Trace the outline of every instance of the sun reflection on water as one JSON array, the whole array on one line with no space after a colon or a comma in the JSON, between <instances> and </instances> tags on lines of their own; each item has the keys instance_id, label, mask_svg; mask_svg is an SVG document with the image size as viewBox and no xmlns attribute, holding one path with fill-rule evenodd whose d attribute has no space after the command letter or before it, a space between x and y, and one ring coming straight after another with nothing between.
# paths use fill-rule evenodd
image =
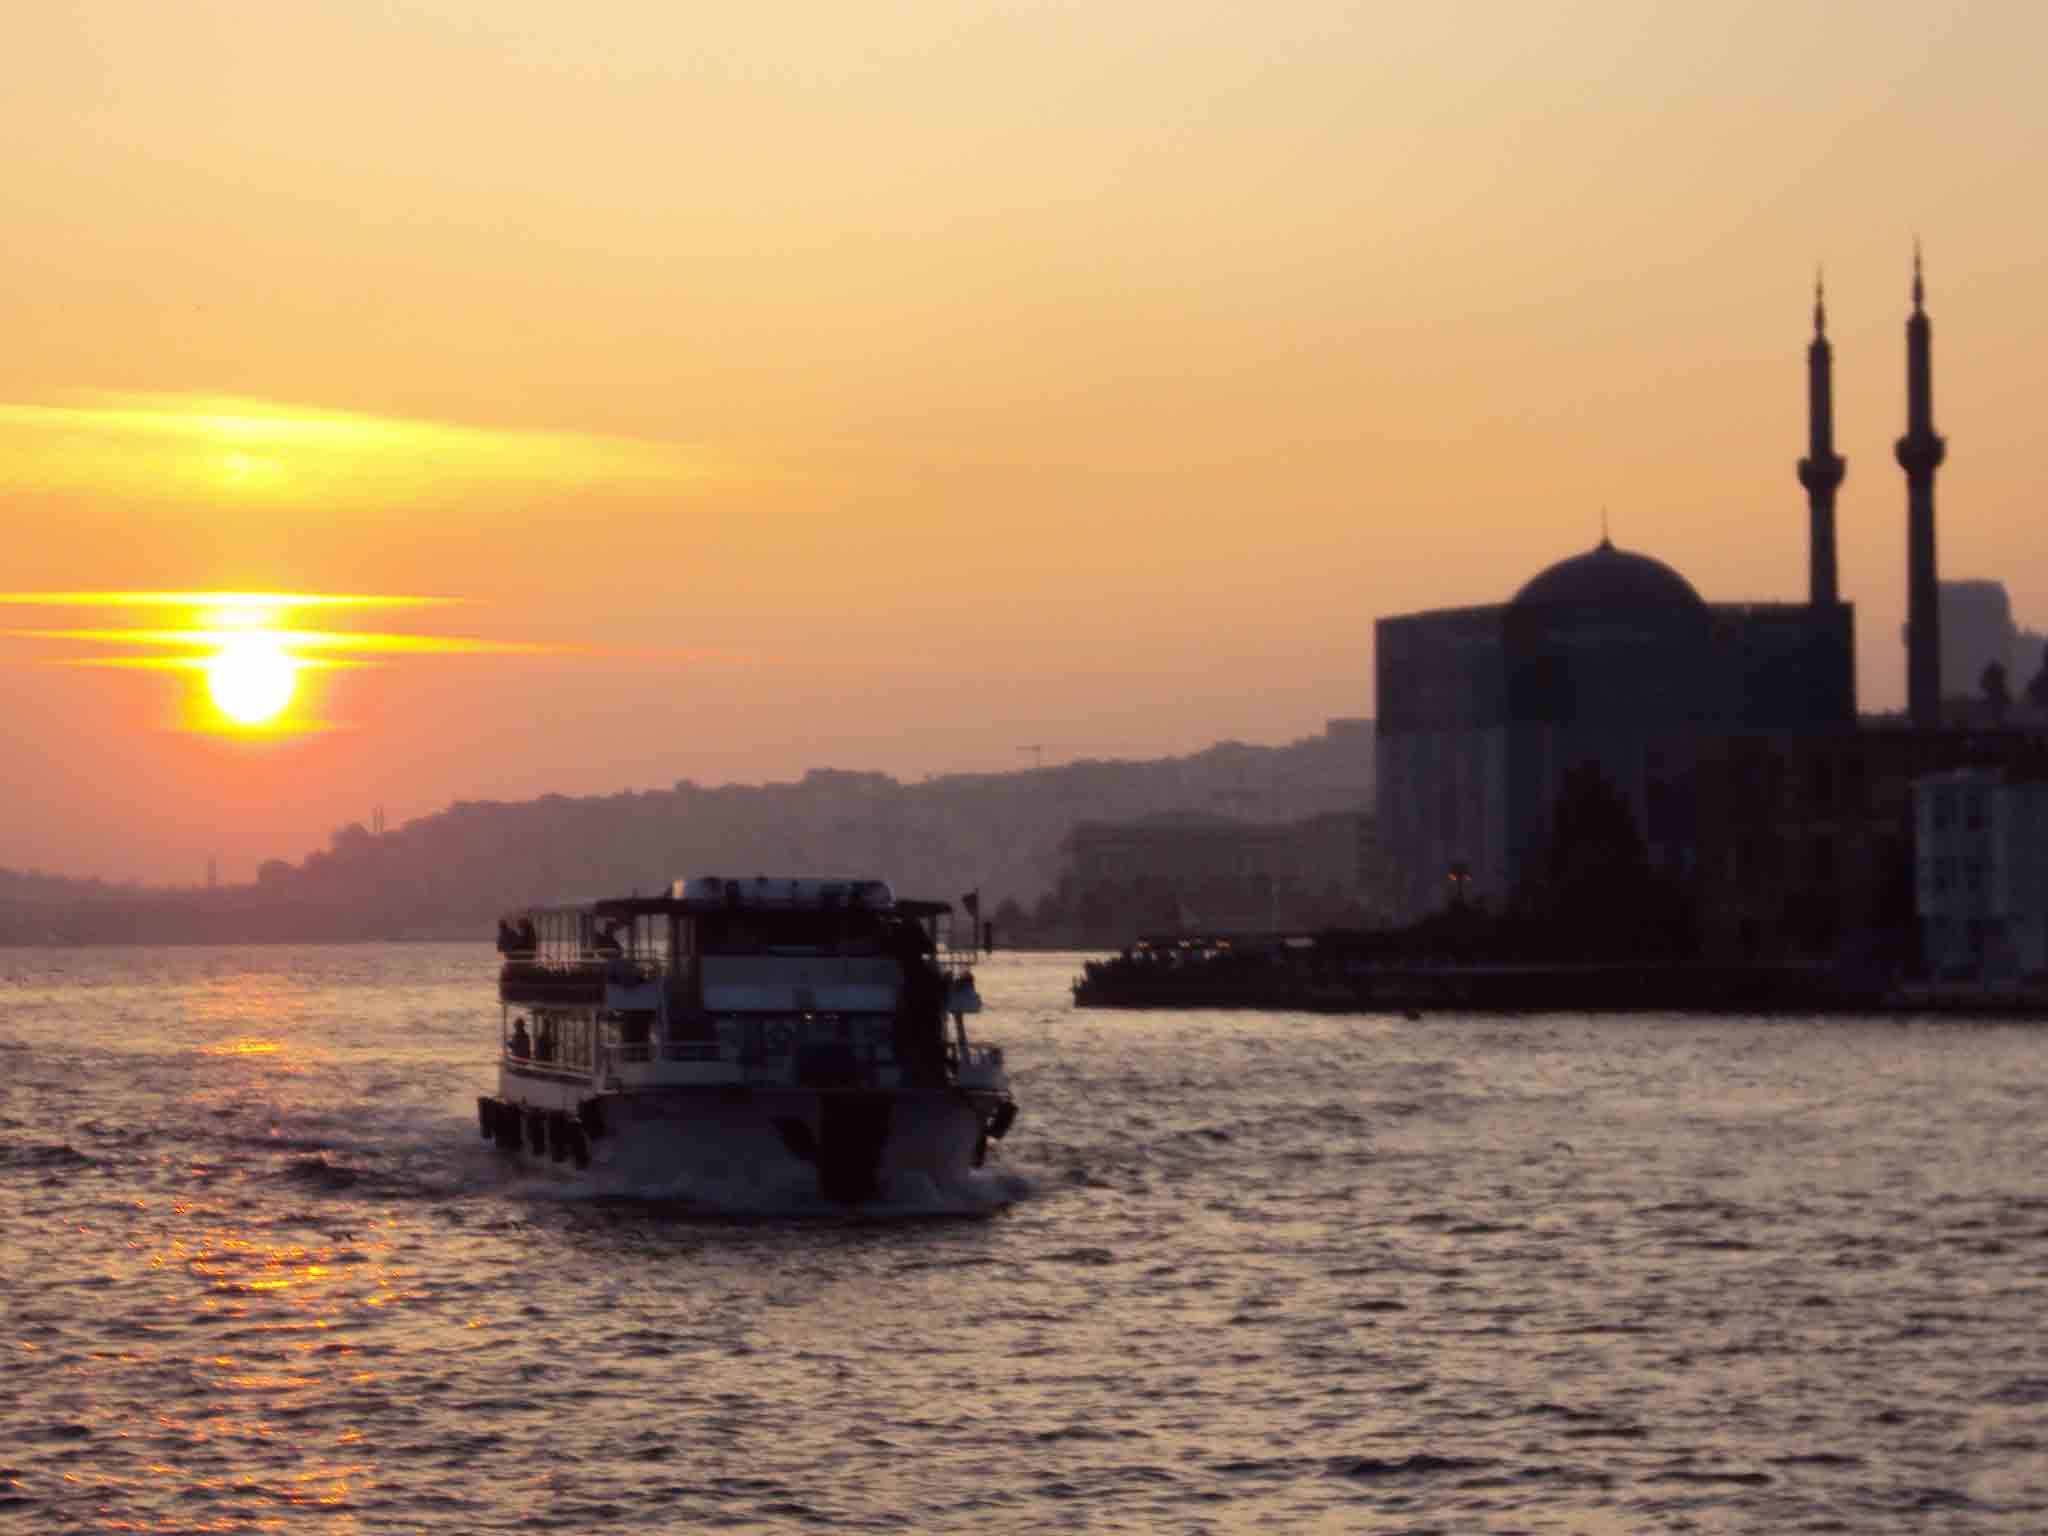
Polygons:
<instances>
[{"instance_id":1,"label":"sun reflection on water","mask_svg":"<svg viewBox=\"0 0 2048 1536\"><path fill-rule=\"evenodd\" d=\"M237 1455L233 1447L290 1436L284 1419L382 1382L381 1372L366 1366L359 1344L347 1339L351 1318L367 1318L408 1296L385 1239L350 1232L327 1242L275 1241L204 1220L163 1234L139 1257L149 1271L168 1276L182 1271L199 1289L162 1291L157 1316L139 1321L153 1335L173 1340L183 1320L236 1325L221 1337L242 1343L193 1357L192 1370L218 1406L191 1416L161 1410L153 1416L150 1475L171 1481L181 1499L232 1499L257 1509L312 1508L345 1511L377 1483L373 1461L307 1456L297 1469L267 1478L240 1476L206 1463ZM277 1526L277 1518L245 1516L216 1525L204 1520L180 1528L242 1530ZM364 1434L350 1425L332 1439L336 1446L361 1447ZM180 1201L173 1214L186 1215L192 1206Z\"/></svg>"},{"instance_id":2,"label":"sun reflection on water","mask_svg":"<svg viewBox=\"0 0 2048 1536\"><path fill-rule=\"evenodd\" d=\"M244 1036L208 1044L200 1047L205 1054L228 1056L275 1055L283 1049L283 1043L274 1039L264 1039Z\"/></svg>"}]
</instances>

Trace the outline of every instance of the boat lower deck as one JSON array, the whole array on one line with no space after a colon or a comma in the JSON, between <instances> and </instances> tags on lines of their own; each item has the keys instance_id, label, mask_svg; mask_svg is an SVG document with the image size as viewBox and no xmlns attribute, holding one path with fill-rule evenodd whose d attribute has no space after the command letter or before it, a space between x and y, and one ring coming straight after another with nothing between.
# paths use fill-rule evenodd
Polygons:
<instances>
[{"instance_id":1,"label":"boat lower deck","mask_svg":"<svg viewBox=\"0 0 2048 1536\"><path fill-rule=\"evenodd\" d=\"M534 1163L580 1172L587 1169L622 1192L659 1194L688 1188L757 1201L809 1195L844 1204L921 1194L967 1177L984 1162L991 1142L1007 1130L1015 1111L1006 1095L955 1087L880 1092L734 1086L666 1089L594 1094L576 1080L507 1068L498 1097L479 1099L479 1129L508 1153Z\"/></svg>"}]
</instances>

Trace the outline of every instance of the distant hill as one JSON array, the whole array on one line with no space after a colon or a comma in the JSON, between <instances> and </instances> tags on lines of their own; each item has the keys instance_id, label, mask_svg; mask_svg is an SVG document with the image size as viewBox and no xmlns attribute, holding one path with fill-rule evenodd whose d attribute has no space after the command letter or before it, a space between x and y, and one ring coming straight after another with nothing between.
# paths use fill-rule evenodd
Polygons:
<instances>
[{"instance_id":1,"label":"distant hill","mask_svg":"<svg viewBox=\"0 0 2048 1536\"><path fill-rule=\"evenodd\" d=\"M0 943L69 943L75 936L69 920L74 910L101 910L144 893L141 887L111 885L99 880L77 880L33 870L23 872L0 867Z\"/></svg>"},{"instance_id":2,"label":"distant hill","mask_svg":"<svg viewBox=\"0 0 2048 1536\"><path fill-rule=\"evenodd\" d=\"M1373 790L1371 722L1334 720L1325 734L1276 748L1226 742L1191 756L1142 761L1082 761L1004 774L950 775L908 784L878 773L817 768L797 782L708 788L683 780L669 790L574 798L551 794L526 802L461 802L377 836L353 823L299 863L266 862L255 885L176 891L16 876L17 893L0 871L0 943L159 942L489 937L496 915L512 907L660 890L687 873L879 875L904 894L950 899L979 888L986 914L1007 898L1027 907L1057 883L1066 836L1077 822L1130 819L1170 812L1215 812L1250 820L1286 820L1368 804Z\"/></svg>"}]
</instances>

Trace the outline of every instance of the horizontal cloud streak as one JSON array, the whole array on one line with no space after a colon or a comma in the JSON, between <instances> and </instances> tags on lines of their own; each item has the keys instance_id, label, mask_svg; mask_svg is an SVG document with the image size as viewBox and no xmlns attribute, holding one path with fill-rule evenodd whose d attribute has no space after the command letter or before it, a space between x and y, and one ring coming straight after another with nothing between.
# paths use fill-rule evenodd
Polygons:
<instances>
[{"instance_id":1,"label":"horizontal cloud streak","mask_svg":"<svg viewBox=\"0 0 2048 1536\"><path fill-rule=\"evenodd\" d=\"M92 656L49 658L43 664L67 667L176 672L185 671L205 673L215 658L211 655L190 655L186 656ZM382 663L361 658L293 657L290 664L298 671L329 670L375 666Z\"/></svg>"},{"instance_id":2,"label":"horizontal cloud streak","mask_svg":"<svg viewBox=\"0 0 2048 1536\"><path fill-rule=\"evenodd\" d=\"M469 603L465 598L392 594L307 593L212 591L93 591L0 592L0 607L49 607L75 610L163 610L189 622L155 625L22 625L0 628L0 641L15 641L42 648L42 653L24 659L38 665L167 673L204 673L222 652L258 633L302 671L386 666L400 660L444 657L563 658L574 660L633 660L662 664L729 666L759 664L754 653L705 647L625 646L394 631L283 627L277 620L294 610L423 609ZM50 655L49 649L79 645L125 651L126 655Z\"/></svg>"},{"instance_id":3,"label":"horizontal cloud streak","mask_svg":"<svg viewBox=\"0 0 2048 1536\"><path fill-rule=\"evenodd\" d=\"M117 608L162 607L186 609L257 610L270 613L313 608L417 608L459 605L470 600L443 596L235 592L53 591L0 593L0 606L35 606L77 608Z\"/></svg>"},{"instance_id":4,"label":"horizontal cloud streak","mask_svg":"<svg viewBox=\"0 0 2048 1536\"><path fill-rule=\"evenodd\" d=\"M337 411L204 393L93 394L74 404L0 402L0 472L17 485L43 489L135 493L152 497L315 501L329 505L426 499L483 484L562 491L587 487L674 489L727 477L703 452L676 444L636 438L460 425Z\"/></svg>"},{"instance_id":5,"label":"horizontal cloud streak","mask_svg":"<svg viewBox=\"0 0 2048 1536\"><path fill-rule=\"evenodd\" d=\"M327 651L364 656L549 656L740 662L750 659L745 653L700 648L616 647L559 642L499 640L468 636L410 634L386 632L284 629L265 627L261 632L290 654ZM22 640L213 651L250 633L247 629L47 628L24 627L0 630L0 637Z\"/></svg>"}]
</instances>

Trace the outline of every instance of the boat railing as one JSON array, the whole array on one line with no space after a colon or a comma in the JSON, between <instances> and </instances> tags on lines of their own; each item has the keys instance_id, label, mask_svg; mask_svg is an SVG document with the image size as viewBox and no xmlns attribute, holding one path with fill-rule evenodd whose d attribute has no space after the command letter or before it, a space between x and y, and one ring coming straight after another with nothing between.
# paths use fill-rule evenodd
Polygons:
<instances>
[{"instance_id":1,"label":"boat railing","mask_svg":"<svg viewBox=\"0 0 2048 1536\"><path fill-rule=\"evenodd\" d=\"M657 960L625 957L584 957L561 960L540 959L521 955L508 955L501 969L500 996L510 1003L556 1002L566 1004L596 1002L610 990L658 985L664 970Z\"/></svg>"},{"instance_id":2,"label":"boat railing","mask_svg":"<svg viewBox=\"0 0 2048 1536\"><path fill-rule=\"evenodd\" d=\"M659 957L622 955L603 958L602 963L608 980L615 984L631 985L659 981L667 970Z\"/></svg>"},{"instance_id":3,"label":"boat railing","mask_svg":"<svg viewBox=\"0 0 2048 1536\"><path fill-rule=\"evenodd\" d=\"M960 1057L960 1064L964 1069L1001 1070L1004 1064L1004 1051L1000 1045L970 1042L965 1045Z\"/></svg>"},{"instance_id":4,"label":"boat railing","mask_svg":"<svg viewBox=\"0 0 2048 1536\"><path fill-rule=\"evenodd\" d=\"M502 968L507 975L569 977L601 977L616 984L637 984L659 980L666 970L657 957L572 953L551 954L539 951L507 953Z\"/></svg>"},{"instance_id":5,"label":"boat railing","mask_svg":"<svg viewBox=\"0 0 2048 1536\"><path fill-rule=\"evenodd\" d=\"M507 1046L502 1053L504 1061L527 1075L537 1075L566 1080L587 1081L593 1076L593 1069L587 1062L551 1059L532 1055L521 1056Z\"/></svg>"},{"instance_id":6,"label":"boat railing","mask_svg":"<svg viewBox=\"0 0 2048 1536\"><path fill-rule=\"evenodd\" d=\"M919 1068L898 1055L893 1041L853 1036L805 1038L788 1016L742 1017L721 1019L715 1036L640 1042L612 1041L602 1045L604 1068L612 1076L627 1068L641 1082L659 1082L662 1067L720 1067L751 1085L874 1088L896 1085ZM1000 1071L1001 1051L994 1046L972 1046L964 1060L976 1071Z\"/></svg>"}]
</instances>

